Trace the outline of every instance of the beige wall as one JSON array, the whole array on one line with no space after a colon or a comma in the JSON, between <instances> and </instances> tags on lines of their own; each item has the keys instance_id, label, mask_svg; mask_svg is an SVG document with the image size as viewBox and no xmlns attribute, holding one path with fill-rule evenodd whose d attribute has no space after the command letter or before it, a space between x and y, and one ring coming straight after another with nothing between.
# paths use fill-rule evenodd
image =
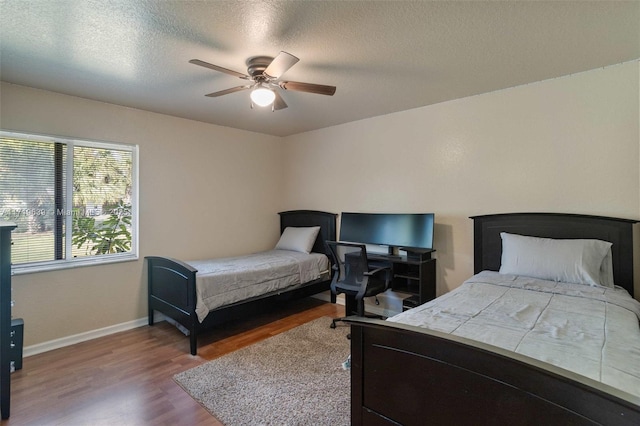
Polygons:
<instances>
[{"instance_id":1,"label":"beige wall","mask_svg":"<svg viewBox=\"0 0 640 426\"><path fill-rule=\"evenodd\" d=\"M522 211L556 211L640 218L640 69L634 62L315 131L281 139L3 83L0 89L0 128L140 145L140 255L158 254L187 259L238 254L268 248L277 241L278 211L295 208L343 211L401 212L434 211L437 217L436 235L438 295L454 288L471 275L473 267L471 214ZM146 285L143 281L143 260L133 262L17 276L13 285L16 304L13 316L25 318L25 345L33 345L146 317Z\"/></svg>"},{"instance_id":2,"label":"beige wall","mask_svg":"<svg viewBox=\"0 0 640 426\"><path fill-rule=\"evenodd\" d=\"M25 346L33 345L146 317L146 285L143 281L143 256L160 255L189 259L245 253L270 247L277 241L279 226L278 210L282 203L281 192L282 144L279 138L201 123L34 89L2 83L0 95L0 126L6 130L25 131L97 140L138 144L140 161L140 261L14 276L13 287L15 301L14 316L25 319Z\"/></svg>"},{"instance_id":3,"label":"beige wall","mask_svg":"<svg viewBox=\"0 0 640 426\"><path fill-rule=\"evenodd\" d=\"M640 219L639 127L638 61L606 68L351 123L286 138L286 203L333 211L408 212L436 212L435 247L437 251L437 295L457 287L473 273L472 222L468 216L501 212L540 211L594 214Z\"/></svg>"}]
</instances>

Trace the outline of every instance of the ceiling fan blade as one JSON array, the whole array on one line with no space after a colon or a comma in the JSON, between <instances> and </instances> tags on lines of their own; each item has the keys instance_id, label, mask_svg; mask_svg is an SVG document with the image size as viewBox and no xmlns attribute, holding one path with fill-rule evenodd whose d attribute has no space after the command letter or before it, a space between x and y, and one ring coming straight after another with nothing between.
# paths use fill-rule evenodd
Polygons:
<instances>
[{"instance_id":1,"label":"ceiling fan blade","mask_svg":"<svg viewBox=\"0 0 640 426\"><path fill-rule=\"evenodd\" d=\"M273 105L273 109L274 111L283 109L288 107L288 106L277 90L273 90L276 96Z\"/></svg>"},{"instance_id":2,"label":"ceiling fan blade","mask_svg":"<svg viewBox=\"0 0 640 426\"><path fill-rule=\"evenodd\" d=\"M207 94L204 96L211 97L217 97L236 92L244 90L251 88L251 85L246 85L244 86L239 86L220 91Z\"/></svg>"},{"instance_id":3,"label":"ceiling fan blade","mask_svg":"<svg viewBox=\"0 0 640 426\"><path fill-rule=\"evenodd\" d=\"M280 82L279 85L282 89L289 90L298 91L312 93L326 95L331 96L335 94L336 88L335 86L322 85L307 83L288 81L284 82Z\"/></svg>"},{"instance_id":4,"label":"ceiling fan blade","mask_svg":"<svg viewBox=\"0 0 640 426\"><path fill-rule=\"evenodd\" d=\"M238 72L231 70L215 65L197 59L193 59L188 62L190 63L204 67L234 76L244 79L249 79L250 77L248 75Z\"/></svg>"},{"instance_id":5,"label":"ceiling fan blade","mask_svg":"<svg viewBox=\"0 0 640 426\"><path fill-rule=\"evenodd\" d=\"M273 79L277 79L299 61L300 59L286 52L281 51L272 61L264 71L263 74L267 77Z\"/></svg>"}]
</instances>

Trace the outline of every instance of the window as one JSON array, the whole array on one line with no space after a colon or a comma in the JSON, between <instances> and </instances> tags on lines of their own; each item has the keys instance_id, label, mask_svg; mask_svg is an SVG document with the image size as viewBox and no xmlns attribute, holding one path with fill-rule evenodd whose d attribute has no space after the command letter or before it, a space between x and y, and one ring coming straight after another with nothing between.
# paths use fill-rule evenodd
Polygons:
<instances>
[{"instance_id":1,"label":"window","mask_svg":"<svg viewBox=\"0 0 640 426\"><path fill-rule=\"evenodd\" d=\"M12 233L12 260L14 273L31 272L137 259L137 146L0 131L0 220L15 222L18 226Z\"/></svg>"}]
</instances>

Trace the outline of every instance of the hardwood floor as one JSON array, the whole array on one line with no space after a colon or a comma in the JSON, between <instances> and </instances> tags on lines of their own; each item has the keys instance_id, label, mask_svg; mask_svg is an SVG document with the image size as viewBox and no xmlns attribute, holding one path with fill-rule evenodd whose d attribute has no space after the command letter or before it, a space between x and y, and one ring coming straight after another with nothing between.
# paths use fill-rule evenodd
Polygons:
<instances>
[{"instance_id":1,"label":"hardwood floor","mask_svg":"<svg viewBox=\"0 0 640 426\"><path fill-rule=\"evenodd\" d=\"M198 357L189 355L189 339L172 326L163 321L151 327L146 326L33 356L23 359L23 369L12 374L11 417L1 422L1 426L34 425L218 425L221 424L172 380L173 375L240 348L249 345L323 316L334 317L344 315L344 307L308 298L289 303L276 311L215 328L199 336Z\"/></svg>"}]
</instances>

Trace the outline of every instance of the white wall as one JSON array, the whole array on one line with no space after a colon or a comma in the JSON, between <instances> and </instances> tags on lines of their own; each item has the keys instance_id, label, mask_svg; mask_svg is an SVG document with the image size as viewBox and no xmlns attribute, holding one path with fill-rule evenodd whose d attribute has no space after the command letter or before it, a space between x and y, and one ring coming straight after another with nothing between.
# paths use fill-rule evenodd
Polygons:
<instances>
[{"instance_id":1,"label":"white wall","mask_svg":"<svg viewBox=\"0 0 640 426\"><path fill-rule=\"evenodd\" d=\"M442 294L460 285L473 272L472 221L469 216L499 212L540 211L592 214L640 219L639 126L639 69L637 61L606 68L351 123L286 138L286 203L331 211L408 212L436 212L435 245L437 252L437 294Z\"/></svg>"},{"instance_id":2,"label":"white wall","mask_svg":"<svg viewBox=\"0 0 640 426\"><path fill-rule=\"evenodd\" d=\"M272 247L278 239L279 219L277 213L282 204L281 191L282 146L281 139L54 93L3 83L0 87L0 126L4 129L136 144L140 147L140 261L60 271L13 276L13 288L16 305L12 314L25 320L25 346L32 345L144 318L147 314L146 284L143 280L143 256L158 255L189 259L247 253Z\"/></svg>"},{"instance_id":3,"label":"white wall","mask_svg":"<svg viewBox=\"0 0 640 426\"><path fill-rule=\"evenodd\" d=\"M268 248L277 241L278 211L296 208L341 211L401 212L435 211L438 294L454 289L473 272L471 215L499 212L532 211L570 212L640 218L640 69L634 62L315 131L281 139L3 83L0 87L0 128L140 145L140 256L158 254L187 259L238 254ZM25 318L25 346L33 345L146 317L146 285L143 281L143 261L54 272L15 276L13 286L16 305L13 316Z\"/></svg>"}]
</instances>

